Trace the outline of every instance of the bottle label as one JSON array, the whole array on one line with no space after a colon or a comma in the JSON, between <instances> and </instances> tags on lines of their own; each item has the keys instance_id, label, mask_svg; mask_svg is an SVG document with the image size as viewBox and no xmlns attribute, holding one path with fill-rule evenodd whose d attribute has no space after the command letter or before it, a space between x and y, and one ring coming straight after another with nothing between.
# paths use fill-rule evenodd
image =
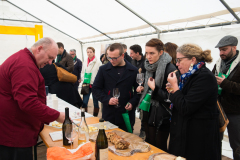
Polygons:
<instances>
[{"instance_id":1,"label":"bottle label","mask_svg":"<svg viewBox=\"0 0 240 160\"><path fill-rule=\"evenodd\" d=\"M104 149L99 149L99 160L108 160L108 148Z\"/></svg>"},{"instance_id":2,"label":"bottle label","mask_svg":"<svg viewBox=\"0 0 240 160\"><path fill-rule=\"evenodd\" d=\"M100 122L99 125L99 129L104 129L104 122Z\"/></svg>"}]
</instances>

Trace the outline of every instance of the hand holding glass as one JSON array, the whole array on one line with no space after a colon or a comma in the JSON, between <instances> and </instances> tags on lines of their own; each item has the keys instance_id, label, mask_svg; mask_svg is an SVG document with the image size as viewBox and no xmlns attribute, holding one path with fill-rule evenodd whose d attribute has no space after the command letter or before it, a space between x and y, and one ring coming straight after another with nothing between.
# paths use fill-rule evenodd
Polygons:
<instances>
[{"instance_id":1,"label":"hand holding glass","mask_svg":"<svg viewBox=\"0 0 240 160\"><path fill-rule=\"evenodd\" d=\"M113 94L114 98L118 99L120 97L120 93L119 88L114 88L113 90ZM117 104L115 107L116 108L120 107L121 106Z\"/></svg>"},{"instance_id":2,"label":"hand holding glass","mask_svg":"<svg viewBox=\"0 0 240 160\"><path fill-rule=\"evenodd\" d=\"M144 73L141 73L137 74L136 82L139 84L140 87L143 83L144 81ZM141 92L138 92L138 94L141 94Z\"/></svg>"},{"instance_id":3,"label":"hand holding glass","mask_svg":"<svg viewBox=\"0 0 240 160\"><path fill-rule=\"evenodd\" d=\"M75 125L75 124L67 124L65 133L65 137L70 141L71 145L71 148L72 150L73 140L76 138L77 134L78 131L76 126Z\"/></svg>"}]
</instances>

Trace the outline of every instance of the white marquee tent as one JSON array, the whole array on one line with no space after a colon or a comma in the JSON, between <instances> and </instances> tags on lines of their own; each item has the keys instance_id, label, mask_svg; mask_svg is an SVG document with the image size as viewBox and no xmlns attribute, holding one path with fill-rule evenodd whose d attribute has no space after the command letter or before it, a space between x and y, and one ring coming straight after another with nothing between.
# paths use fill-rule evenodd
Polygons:
<instances>
[{"instance_id":1,"label":"white marquee tent","mask_svg":"<svg viewBox=\"0 0 240 160\"><path fill-rule=\"evenodd\" d=\"M125 43L129 47L134 44L138 44L142 46L144 53L145 43L152 38L160 38L164 43L169 42L175 43L179 46L185 43L195 43L199 45L204 49L211 49L214 58L213 63L207 66L211 69L219 56L219 51L214 47L223 36L228 35L234 35L240 40L240 6L240 0L202 0L200 1L186 0L95 0L7 0L2 0L0 3L0 26L7 26L34 27L34 25L43 25L43 36L52 38L57 42L63 42L67 51L74 48L77 50L77 54L80 59L86 58L86 48L92 45L96 50L96 55L99 59L101 52L101 46L115 42ZM25 47L30 47L35 41L34 36L28 35L23 35L5 34L0 29L0 46L1 50L0 57L0 65L8 56ZM230 10L224 5L229 6Z\"/></svg>"}]
</instances>

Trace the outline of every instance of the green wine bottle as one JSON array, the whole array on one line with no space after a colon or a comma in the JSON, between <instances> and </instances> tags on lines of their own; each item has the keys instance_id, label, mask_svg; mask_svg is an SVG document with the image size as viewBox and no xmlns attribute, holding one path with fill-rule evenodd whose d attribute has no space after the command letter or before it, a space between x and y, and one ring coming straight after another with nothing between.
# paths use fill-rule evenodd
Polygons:
<instances>
[{"instance_id":1,"label":"green wine bottle","mask_svg":"<svg viewBox=\"0 0 240 160\"><path fill-rule=\"evenodd\" d=\"M104 126L104 119L100 119L99 122L99 130L95 145L95 154L96 160L108 160L108 141L105 133Z\"/></svg>"},{"instance_id":2,"label":"green wine bottle","mask_svg":"<svg viewBox=\"0 0 240 160\"><path fill-rule=\"evenodd\" d=\"M67 106L65 109L65 119L62 126L62 131L63 141L63 145L67 146L71 144L70 142L69 144L69 142L65 135L66 130L66 126L68 125L72 125L72 123L69 117L69 109Z\"/></svg>"}]
</instances>

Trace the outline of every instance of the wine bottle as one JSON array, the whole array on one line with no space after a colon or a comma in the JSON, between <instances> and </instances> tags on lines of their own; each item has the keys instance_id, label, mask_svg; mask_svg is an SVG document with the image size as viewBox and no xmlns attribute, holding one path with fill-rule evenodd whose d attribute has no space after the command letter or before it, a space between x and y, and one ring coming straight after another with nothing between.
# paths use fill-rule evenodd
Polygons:
<instances>
[{"instance_id":1,"label":"wine bottle","mask_svg":"<svg viewBox=\"0 0 240 160\"><path fill-rule=\"evenodd\" d=\"M104 119L100 119L99 122L99 130L95 145L95 154L96 160L108 160L108 141L105 133L104 126Z\"/></svg>"},{"instance_id":2,"label":"wine bottle","mask_svg":"<svg viewBox=\"0 0 240 160\"><path fill-rule=\"evenodd\" d=\"M67 146L71 144L70 142L69 144L69 142L65 135L66 127L68 125L72 125L72 123L70 119L69 118L69 109L67 106L65 109L65 119L62 126L62 131L63 141L63 145Z\"/></svg>"},{"instance_id":3,"label":"wine bottle","mask_svg":"<svg viewBox=\"0 0 240 160\"><path fill-rule=\"evenodd\" d=\"M88 126L86 122L85 115L85 110L86 109L82 108L81 113L81 121L79 126L78 139L79 145L85 143L89 141L89 130Z\"/></svg>"}]
</instances>

